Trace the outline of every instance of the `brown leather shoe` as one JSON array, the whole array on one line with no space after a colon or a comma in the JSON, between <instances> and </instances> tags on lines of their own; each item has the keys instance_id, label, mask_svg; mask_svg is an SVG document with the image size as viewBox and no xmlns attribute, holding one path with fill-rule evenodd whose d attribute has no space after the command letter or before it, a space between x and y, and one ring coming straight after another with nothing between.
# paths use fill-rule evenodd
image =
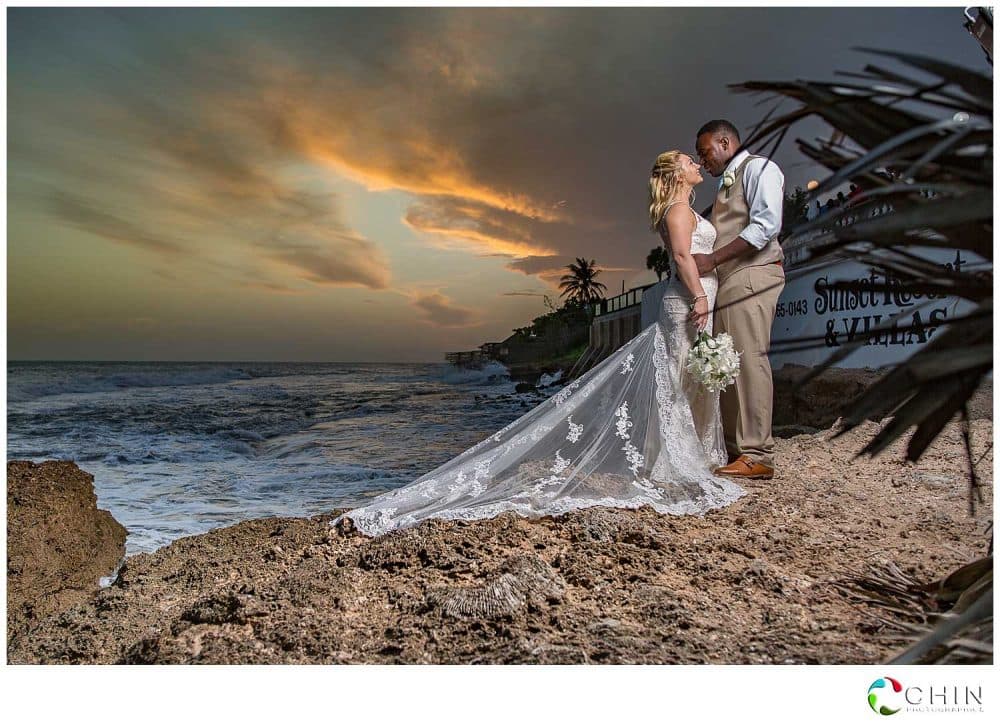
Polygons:
<instances>
[{"instance_id":1,"label":"brown leather shoe","mask_svg":"<svg viewBox=\"0 0 1000 725\"><path fill-rule=\"evenodd\" d=\"M744 454L738 457L733 463L715 470L715 474L751 479L772 479L774 474L774 469L771 467L759 462L755 462L750 456Z\"/></svg>"}]
</instances>

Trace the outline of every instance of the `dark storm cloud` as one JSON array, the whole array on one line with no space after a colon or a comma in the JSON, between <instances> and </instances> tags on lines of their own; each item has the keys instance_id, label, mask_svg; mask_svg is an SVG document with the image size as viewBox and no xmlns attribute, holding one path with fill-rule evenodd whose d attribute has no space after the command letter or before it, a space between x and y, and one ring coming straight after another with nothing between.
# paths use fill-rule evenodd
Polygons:
<instances>
[{"instance_id":1,"label":"dark storm cloud","mask_svg":"<svg viewBox=\"0 0 1000 725\"><path fill-rule=\"evenodd\" d=\"M545 293L540 291L532 290L513 290L501 293L501 296L519 296L542 297Z\"/></svg>"},{"instance_id":2,"label":"dark storm cloud","mask_svg":"<svg viewBox=\"0 0 1000 725\"><path fill-rule=\"evenodd\" d=\"M574 260L573 256L563 255L533 256L534 255L516 259L506 265L507 268L530 276L537 276L542 279L555 280L564 273L564 268Z\"/></svg>"},{"instance_id":3,"label":"dark storm cloud","mask_svg":"<svg viewBox=\"0 0 1000 725\"><path fill-rule=\"evenodd\" d=\"M356 284L375 289L385 289L388 285L387 275L382 268L369 263L375 252L372 244L366 240L356 239L353 244L341 243L335 255L317 247L290 243L275 245L274 251L263 254L267 258L287 264L296 269L300 278L319 284ZM362 272L368 270L368 276L361 276Z\"/></svg>"},{"instance_id":4,"label":"dark storm cloud","mask_svg":"<svg viewBox=\"0 0 1000 725\"><path fill-rule=\"evenodd\" d=\"M151 154L142 160L184 176L189 188L162 194L163 207L185 219L234 219L263 259L280 260L312 282L385 286L389 275L378 247L347 230L335 205L325 207L282 178L277 169L295 160L325 164L376 189L402 189L416 197L403 221L434 239L509 258L508 268L554 282L574 257L594 258L608 272L640 269L647 250L659 242L646 225L646 177L654 156L669 148L693 149L695 131L707 119L726 116L747 130L768 110L730 92L726 84L752 79L834 78L834 69L858 70L868 59L848 48L867 45L910 50L981 66L981 53L962 28L960 8L840 9L763 8L481 9L232 9L76 10L61 32L78 44L52 49L83 63L82 78L101 90L103 117L116 134ZM11 26L31 31L13 42L12 74L27 72L27 58L44 63L43 47L56 37L42 10L12 9ZM776 155L791 187L817 173L788 146ZM73 49L101 37L102 53L73 55ZM698 209L707 205L713 196L711 179L699 189ZM820 127L806 125L800 133L818 134Z\"/></svg>"},{"instance_id":5,"label":"dark storm cloud","mask_svg":"<svg viewBox=\"0 0 1000 725\"><path fill-rule=\"evenodd\" d=\"M254 108L260 126L283 128L279 143L310 157L324 159L376 188L403 188L419 197L405 219L416 228L452 236L478 250L485 244L514 258L509 267L552 279L564 257L596 258L605 269L634 270L658 239L648 231L646 220L646 176L655 154L672 147L693 150L695 130L708 118L729 117L746 131L768 110L751 98L732 94L726 84L751 79L813 77L832 79L836 68L857 69L869 59L848 49L850 44L909 49L981 65L978 48L966 36L958 9L909 9L653 8L649 9L411 9L275 14L269 38L285 65L269 67L271 79L283 78L281 90ZM791 187L817 173L788 145L776 155ZM711 179L700 190L699 209L711 202ZM822 130L806 123L800 132L808 136Z\"/></svg>"},{"instance_id":6,"label":"dark storm cloud","mask_svg":"<svg viewBox=\"0 0 1000 725\"><path fill-rule=\"evenodd\" d=\"M418 320L436 327L451 328L468 327L479 323L475 316L475 312L471 309L456 305L446 296L438 292L418 292L411 303L422 315Z\"/></svg>"},{"instance_id":7,"label":"dark storm cloud","mask_svg":"<svg viewBox=\"0 0 1000 725\"><path fill-rule=\"evenodd\" d=\"M459 240L462 246L471 249L477 247L485 249L490 256L519 256L527 254L554 251L544 247L534 240L545 239L555 224L537 221L512 211L494 208L487 204L457 197L435 196L424 196L410 207L404 216L404 221L413 228L427 234L443 236L447 239Z\"/></svg>"},{"instance_id":8,"label":"dark storm cloud","mask_svg":"<svg viewBox=\"0 0 1000 725\"><path fill-rule=\"evenodd\" d=\"M57 190L51 193L48 206L52 214L63 223L117 243L140 248L168 256L183 255L186 251L184 246L168 239L156 235L95 205L87 199Z\"/></svg>"},{"instance_id":9,"label":"dark storm cloud","mask_svg":"<svg viewBox=\"0 0 1000 725\"><path fill-rule=\"evenodd\" d=\"M60 220L117 242L166 253L183 254L224 274L242 271L245 279L233 278L237 283L277 292L294 291L261 265L243 265L229 253L212 254L219 240L256 254L261 261L272 260L295 269L297 276L319 284L363 285L382 290L391 279L383 250L346 227L334 194L312 191L281 175L282 164L302 160L288 154L281 138L282 117L274 116L271 125L245 121L243 103L253 105L256 89L242 66L240 46L226 46L224 33L211 41L197 25L198 14L153 14L147 11L53 11L34 9L13 13L17 26L51 50L33 70L27 62L17 65L23 74L35 73L35 83L12 82L12 156L18 168L42 169L65 187L56 192L15 176L14 193L19 200L39 202ZM105 188L85 199L68 190L96 184ZM21 48L30 58L39 48ZM106 199L116 198L113 212ZM39 122L48 134L37 133Z\"/></svg>"},{"instance_id":10,"label":"dark storm cloud","mask_svg":"<svg viewBox=\"0 0 1000 725\"><path fill-rule=\"evenodd\" d=\"M505 265L508 269L522 273L529 276L535 276L555 286L562 276L568 273L567 266L576 261L576 257L555 255L553 256L531 256L516 259ZM633 271L632 267L616 267L605 264L594 264L605 273L621 272L623 273ZM606 278L600 281L607 282Z\"/></svg>"}]
</instances>

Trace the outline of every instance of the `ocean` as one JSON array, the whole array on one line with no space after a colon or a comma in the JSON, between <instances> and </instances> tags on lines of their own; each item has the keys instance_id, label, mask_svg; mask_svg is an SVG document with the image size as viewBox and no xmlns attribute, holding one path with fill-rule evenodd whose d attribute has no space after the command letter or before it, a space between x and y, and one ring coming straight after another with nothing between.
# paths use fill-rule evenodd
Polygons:
<instances>
[{"instance_id":1,"label":"ocean","mask_svg":"<svg viewBox=\"0 0 1000 725\"><path fill-rule=\"evenodd\" d=\"M516 394L507 370L497 362L478 370L459 369L449 364L322 363L8 362L8 460L71 460L93 476L99 507L107 510L128 529L127 553L152 551L176 539L252 518L275 516L305 516L357 505L374 495L404 485L454 457L517 418L558 390L558 385L543 388L543 393Z\"/></svg>"}]
</instances>

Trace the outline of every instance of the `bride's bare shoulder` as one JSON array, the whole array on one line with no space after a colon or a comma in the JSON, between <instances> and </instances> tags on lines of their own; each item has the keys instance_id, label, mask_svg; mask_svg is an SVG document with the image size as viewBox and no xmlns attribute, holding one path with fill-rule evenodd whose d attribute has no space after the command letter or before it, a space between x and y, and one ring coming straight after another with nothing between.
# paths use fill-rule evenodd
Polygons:
<instances>
[{"instance_id":1,"label":"bride's bare shoulder","mask_svg":"<svg viewBox=\"0 0 1000 725\"><path fill-rule=\"evenodd\" d=\"M697 214L692 207L684 203L674 203L668 208L664 217L664 223L668 230L675 229L678 231L690 231L696 226L698 219Z\"/></svg>"}]
</instances>

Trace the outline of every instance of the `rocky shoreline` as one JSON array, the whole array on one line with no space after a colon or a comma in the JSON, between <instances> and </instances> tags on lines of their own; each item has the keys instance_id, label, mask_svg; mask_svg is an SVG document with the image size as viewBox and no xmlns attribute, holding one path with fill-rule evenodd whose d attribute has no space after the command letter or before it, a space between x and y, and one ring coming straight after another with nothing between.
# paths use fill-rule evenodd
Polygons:
<instances>
[{"instance_id":1,"label":"rocky shoreline","mask_svg":"<svg viewBox=\"0 0 1000 725\"><path fill-rule=\"evenodd\" d=\"M961 430L950 423L918 465L902 462L902 443L877 459L852 459L877 426L873 422L833 441L828 430L829 400L843 401L845 379L814 387L790 400L795 421L778 429L778 475L771 481L747 482L747 497L703 517L668 517L649 510L591 509L531 520L510 514L478 522L433 521L371 540L345 524L331 529L332 512L317 517L257 519L179 540L155 552L129 556L112 586L98 590L96 578L113 570L125 533L88 503L82 488L91 478L70 462L8 462L8 641L9 663L878 663L895 653L903 640L871 611L848 600L837 585L888 561L919 581L933 581L986 552L992 506L992 388L981 389L973 405L972 437L986 499L974 517L969 514ZM74 502L46 519L50 497Z\"/></svg>"},{"instance_id":2,"label":"rocky shoreline","mask_svg":"<svg viewBox=\"0 0 1000 725\"><path fill-rule=\"evenodd\" d=\"M9 461L7 468L7 612L8 641L25 633L47 617L89 600L97 593L102 577L110 577L124 560L126 529L106 511L98 509L92 476L69 461L47 461L38 465L28 461Z\"/></svg>"}]
</instances>

